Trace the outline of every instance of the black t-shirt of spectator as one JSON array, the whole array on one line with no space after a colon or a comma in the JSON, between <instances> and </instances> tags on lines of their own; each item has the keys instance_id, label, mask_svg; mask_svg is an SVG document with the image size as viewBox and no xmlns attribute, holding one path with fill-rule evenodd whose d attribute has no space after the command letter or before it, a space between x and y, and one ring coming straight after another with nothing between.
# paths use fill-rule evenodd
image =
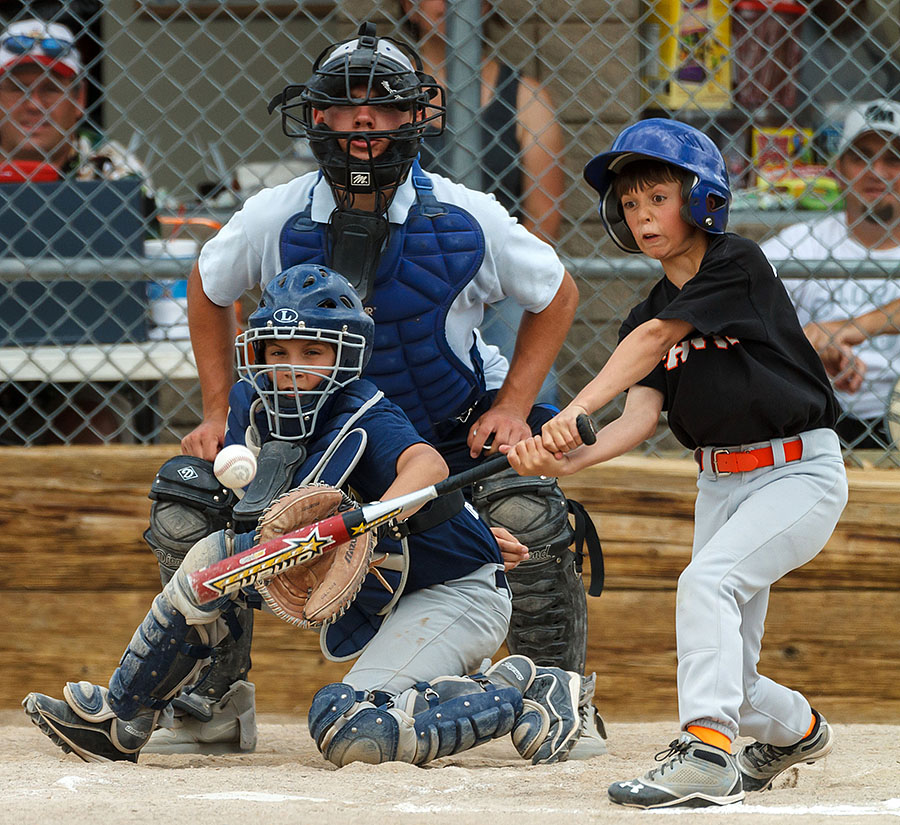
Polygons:
<instances>
[{"instance_id":1,"label":"black t-shirt of spectator","mask_svg":"<svg viewBox=\"0 0 900 825\"><path fill-rule=\"evenodd\" d=\"M680 290L665 277L654 286L647 299L632 310L619 332L620 340L642 323L655 318L684 320L695 327L689 336L671 348L657 368L638 383L662 391L669 425L677 439L688 448L703 446L733 446L793 436L803 431L835 425L838 407L820 359L803 332L788 294L757 244L736 234L713 236L697 274Z\"/></svg>"}]
</instances>

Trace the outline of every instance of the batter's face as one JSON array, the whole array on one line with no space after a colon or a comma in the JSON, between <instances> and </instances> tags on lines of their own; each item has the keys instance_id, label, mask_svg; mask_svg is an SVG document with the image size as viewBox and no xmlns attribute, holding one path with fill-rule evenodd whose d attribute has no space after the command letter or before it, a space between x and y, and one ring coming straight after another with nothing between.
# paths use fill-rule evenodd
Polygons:
<instances>
[{"instance_id":1,"label":"batter's face","mask_svg":"<svg viewBox=\"0 0 900 825\"><path fill-rule=\"evenodd\" d=\"M840 158L837 165L838 171L846 184L845 199L848 216L852 220L862 217L872 219L887 229L900 222L900 137L889 137L875 133L867 133L856 139L852 145Z\"/></svg>"},{"instance_id":2,"label":"batter's face","mask_svg":"<svg viewBox=\"0 0 900 825\"><path fill-rule=\"evenodd\" d=\"M393 131L413 121L412 111L406 111L390 105L376 105L361 103L357 105L336 105L324 110L313 110L313 119L316 124L323 124L333 131L340 132L380 132ZM389 147L392 138L373 138L339 139L339 143L343 151L347 152L355 159L368 160L370 156L369 146L371 143L371 157L378 157ZM352 94L364 100L366 92L365 86L352 89Z\"/></svg>"},{"instance_id":3,"label":"batter's face","mask_svg":"<svg viewBox=\"0 0 900 825\"><path fill-rule=\"evenodd\" d=\"M323 373L336 364L336 347L332 344L314 340L286 339L266 342L265 353L265 364L277 366L295 366L293 370L283 369L276 370L276 379L278 390L286 392L305 392L315 389L323 379ZM321 372L307 372L299 367L310 369L320 368Z\"/></svg>"},{"instance_id":4,"label":"batter's face","mask_svg":"<svg viewBox=\"0 0 900 825\"><path fill-rule=\"evenodd\" d=\"M24 64L13 68L0 75L0 153L10 159L50 162L61 166L74 151L71 141L74 128L83 116L86 92L84 84L71 82L35 64Z\"/></svg>"},{"instance_id":5,"label":"batter's face","mask_svg":"<svg viewBox=\"0 0 900 825\"><path fill-rule=\"evenodd\" d=\"M627 226L631 231L641 252L657 260L666 261L691 252L704 237L703 231L687 223L680 214L683 202L680 182L667 181L647 185L641 189L632 191L622 196L621 203Z\"/></svg>"}]
</instances>

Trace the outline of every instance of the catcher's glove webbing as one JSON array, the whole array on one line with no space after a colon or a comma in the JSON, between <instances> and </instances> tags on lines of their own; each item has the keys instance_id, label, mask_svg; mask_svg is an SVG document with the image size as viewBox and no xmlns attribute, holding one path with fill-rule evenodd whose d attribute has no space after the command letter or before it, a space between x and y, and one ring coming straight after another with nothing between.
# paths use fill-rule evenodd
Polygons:
<instances>
[{"instance_id":1,"label":"catcher's glove webbing","mask_svg":"<svg viewBox=\"0 0 900 825\"><path fill-rule=\"evenodd\" d=\"M342 616L359 592L372 562L376 539L374 532L367 532L343 544L330 546L308 561L292 567L263 582L257 583L256 589L276 615L287 622L302 627L319 627ZM257 529L256 542L261 543L304 527L342 511L359 507L356 502L339 489L323 484L314 484L293 489L274 500L260 517Z\"/></svg>"}]
</instances>

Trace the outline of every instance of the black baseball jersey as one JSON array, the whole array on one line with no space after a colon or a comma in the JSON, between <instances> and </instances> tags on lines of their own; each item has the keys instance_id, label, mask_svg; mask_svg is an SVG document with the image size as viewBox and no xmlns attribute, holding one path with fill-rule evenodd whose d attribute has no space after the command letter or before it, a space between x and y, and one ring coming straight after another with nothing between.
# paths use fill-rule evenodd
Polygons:
<instances>
[{"instance_id":1,"label":"black baseball jersey","mask_svg":"<svg viewBox=\"0 0 900 825\"><path fill-rule=\"evenodd\" d=\"M653 288L647 299L633 309L620 330L620 340L639 325L654 318L686 321L695 327L689 336L671 348L658 366L639 383L662 391L668 422L676 438L687 447L708 446L734 446L790 436L815 428L834 427L839 410L821 360L806 338L786 290L758 245L740 236L729 233L713 236L697 274L680 290L664 276Z\"/></svg>"}]
</instances>

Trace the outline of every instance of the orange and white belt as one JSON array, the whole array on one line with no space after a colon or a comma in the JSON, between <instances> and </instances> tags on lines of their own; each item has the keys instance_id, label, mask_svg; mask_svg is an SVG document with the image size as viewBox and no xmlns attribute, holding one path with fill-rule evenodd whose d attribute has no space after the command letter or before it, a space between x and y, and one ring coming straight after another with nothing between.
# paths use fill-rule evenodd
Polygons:
<instances>
[{"instance_id":1,"label":"orange and white belt","mask_svg":"<svg viewBox=\"0 0 900 825\"><path fill-rule=\"evenodd\" d=\"M773 466L775 462L773 449L770 445L760 448L743 451L733 451L726 449L715 449L710 452L710 462L712 471L717 475L728 475L734 473L746 472L765 467ZM800 460L802 456L802 440L798 438L783 442L785 461L788 462ZM701 447L694 451L694 457L702 471L704 467L704 451Z\"/></svg>"}]
</instances>

